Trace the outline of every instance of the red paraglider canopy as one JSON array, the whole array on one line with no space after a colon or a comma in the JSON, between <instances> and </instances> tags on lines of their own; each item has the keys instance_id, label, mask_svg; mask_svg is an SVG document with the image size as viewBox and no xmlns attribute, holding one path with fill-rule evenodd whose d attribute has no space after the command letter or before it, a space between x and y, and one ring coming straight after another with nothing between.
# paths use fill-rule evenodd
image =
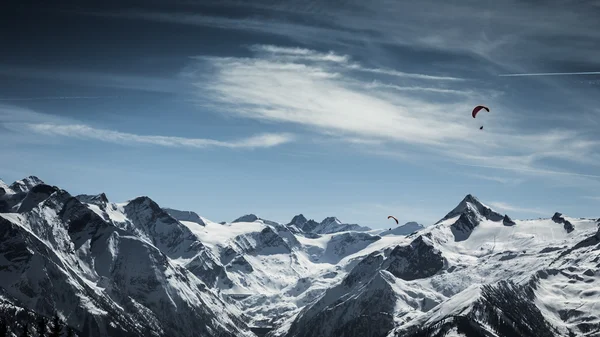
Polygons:
<instances>
[{"instance_id":1,"label":"red paraglider canopy","mask_svg":"<svg viewBox=\"0 0 600 337\"><path fill-rule=\"evenodd\" d=\"M395 221L397 225L398 223L397 217L396 219L395 217L390 215L390 216L387 217L388 219L393 218Z\"/></svg>"},{"instance_id":2,"label":"red paraglider canopy","mask_svg":"<svg viewBox=\"0 0 600 337\"><path fill-rule=\"evenodd\" d=\"M478 112L482 109L484 109L489 112L491 110L487 107L482 105L479 105L475 107L472 112L472 117L475 118Z\"/></svg>"}]
</instances>

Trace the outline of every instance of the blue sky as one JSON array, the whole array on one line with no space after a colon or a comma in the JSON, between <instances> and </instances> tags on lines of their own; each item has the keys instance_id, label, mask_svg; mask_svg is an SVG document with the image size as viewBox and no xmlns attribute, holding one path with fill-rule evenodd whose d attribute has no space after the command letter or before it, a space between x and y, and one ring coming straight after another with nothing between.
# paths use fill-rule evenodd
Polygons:
<instances>
[{"instance_id":1,"label":"blue sky","mask_svg":"<svg viewBox=\"0 0 600 337\"><path fill-rule=\"evenodd\" d=\"M300 212L317 220L336 215L341 221L387 228L387 215L428 224L440 219L469 192L512 218L550 217L556 210L572 216L597 217L600 200L600 107L600 50L594 47L600 36L600 2L458 1L444 3L428 0L419 2L353 1L220 2L195 1L107 2L102 5L48 6L33 2L9 7L0 23L5 34L0 62L0 179L10 182L31 174L76 194L105 192L111 201L120 202L146 194L163 206L194 211L214 221L230 221L247 212L284 223ZM471 109L481 103L492 109L471 119Z\"/></svg>"}]
</instances>

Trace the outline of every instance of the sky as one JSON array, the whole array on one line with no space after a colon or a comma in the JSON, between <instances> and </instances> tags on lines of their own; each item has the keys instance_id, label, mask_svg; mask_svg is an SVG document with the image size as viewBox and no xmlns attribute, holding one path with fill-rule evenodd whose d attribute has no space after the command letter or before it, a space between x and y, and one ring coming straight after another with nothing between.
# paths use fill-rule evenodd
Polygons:
<instances>
[{"instance_id":1,"label":"sky","mask_svg":"<svg viewBox=\"0 0 600 337\"><path fill-rule=\"evenodd\" d=\"M388 215L429 225L440 219L469 192L497 211L518 219L549 217L556 211L575 217L600 217L600 48L599 1L386 1L382 0L268 1L129 1L73 2L9 1L0 13L0 179L8 183L32 174L75 195L105 193L112 202L123 202L145 194L162 206L193 211L213 221L229 221L248 213L286 224L298 213L319 221L330 215L343 221L379 228L391 226ZM471 110L479 103L491 108L471 118Z\"/></svg>"}]
</instances>

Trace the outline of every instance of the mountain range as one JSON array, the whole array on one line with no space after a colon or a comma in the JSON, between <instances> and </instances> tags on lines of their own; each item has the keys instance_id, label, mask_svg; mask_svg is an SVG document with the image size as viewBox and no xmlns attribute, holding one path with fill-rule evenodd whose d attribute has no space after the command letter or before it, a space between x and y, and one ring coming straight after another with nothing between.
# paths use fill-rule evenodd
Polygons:
<instances>
[{"instance_id":1,"label":"mountain range","mask_svg":"<svg viewBox=\"0 0 600 337\"><path fill-rule=\"evenodd\" d=\"M74 195L31 176L8 185L0 180L0 313L14 321L9 327L13 336L18 336L27 317L57 315L80 336L149 336L390 337L395 336L420 337L465 336L469 337L600 336L600 219L575 218L557 212L547 218L515 220L490 208L470 193L437 222L426 227L413 222L391 229L371 229L330 217L318 222L298 213L288 224L277 223L249 213L231 222L216 223L193 212L161 207L146 195L121 203L112 202L105 194Z\"/></svg>"}]
</instances>

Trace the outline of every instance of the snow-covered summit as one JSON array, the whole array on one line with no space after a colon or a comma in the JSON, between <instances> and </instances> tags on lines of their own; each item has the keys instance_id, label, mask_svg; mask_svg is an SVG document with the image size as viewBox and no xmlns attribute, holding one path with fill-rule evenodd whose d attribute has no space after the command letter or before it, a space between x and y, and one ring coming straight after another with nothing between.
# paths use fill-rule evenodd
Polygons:
<instances>
[{"instance_id":1,"label":"snow-covered summit","mask_svg":"<svg viewBox=\"0 0 600 337\"><path fill-rule=\"evenodd\" d=\"M327 234L351 231L367 231L371 229L364 226L360 226L356 224L350 224L344 223L334 216L327 217L320 222L317 222L312 219L308 220L303 214L297 214L286 226L295 227L304 233L315 234Z\"/></svg>"},{"instance_id":2,"label":"snow-covered summit","mask_svg":"<svg viewBox=\"0 0 600 337\"><path fill-rule=\"evenodd\" d=\"M196 213L192 211L183 211L170 208L164 208L162 209L168 213L168 214L174 218L179 221L187 221L196 223L202 226L206 225L203 219Z\"/></svg>"},{"instance_id":3,"label":"snow-covered summit","mask_svg":"<svg viewBox=\"0 0 600 337\"><path fill-rule=\"evenodd\" d=\"M29 177L13 182L10 186L0 180L0 212L18 212L21 208L21 212L26 210L33 206L38 202L48 196L55 187L52 187L44 184L42 180L34 176L29 176Z\"/></svg>"},{"instance_id":4,"label":"snow-covered summit","mask_svg":"<svg viewBox=\"0 0 600 337\"><path fill-rule=\"evenodd\" d=\"M29 190L35 186L41 184L45 184L42 180L35 176L29 176L25 178L20 180L15 181L14 183L10 185L10 189L17 193L20 192L28 192Z\"/></svg>"},{"instance_id":5,"label":"snow-covered summit","mask_svg":"<svg viewBox=\"0 0 600 337\"><path fill-rule=\"evenodd\" d=\"M483 221L502 221L504 216L494 211L488 206L480 202L477 198L470 194L468 194L456 207L434 225L449 225L456 241L462 241L466 240L477 226Z\"/></svg>"},{"instance_id":6,"label":"snow-covered summit","mask_svg":"<svg viewBox=\"0 0 600 337\"><path fill-rule=\"evenodd\" d=\"M232 223L247 222L254 222L260 219L257 215L253 214L246 214L234 220Z\"/></svg>"},{"instance_id":7,"label":"snow-covered summit","mask_svg":"<svg viewBox=\"0 0 600 337\"><path fill-rule=\"evenodd\" d=\"M493 221L500 221L503 217L502 215L494 211L488 206L479 201L474 195L468 194L463 199L455 208L448 213L440 220L435 224L438 224L449 219L451 219L464 214L472 214L476 213L481 216Z\"/></svg>"},{"instance_id":8,"label":"snow-covered summit","mask_svg":"<svg viewBox=\"0 0 600 337\"><path fill-rule=\"evenodd\" d=\"M295 216L294 216L288 225L293 225L299 228L303 228L302 227L308 220L303 214L299 214Z\"/></svg>"},{"instance_id":9,"label":"snow-covered summit","mask_svg":"<svg viewBox=\"0 0 600 337\"><path fill-rule=\"evenodd\" d=\"M82 194L76 196L77 199L84 203L92 204L100 207L103 208L109 203L109 201L105 193L99 193L101 194L93 195Z\"/></svg>"}]
</instances>

